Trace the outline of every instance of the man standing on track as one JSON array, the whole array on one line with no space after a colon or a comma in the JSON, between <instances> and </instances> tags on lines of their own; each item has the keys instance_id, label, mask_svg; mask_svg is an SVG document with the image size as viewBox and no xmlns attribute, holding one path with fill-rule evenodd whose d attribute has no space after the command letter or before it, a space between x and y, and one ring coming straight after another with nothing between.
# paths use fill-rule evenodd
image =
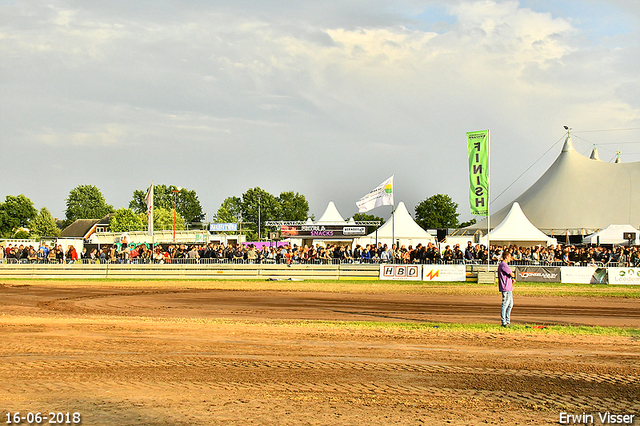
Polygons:
<instances>
[{"instance_id":1,"label":"man standing on track","mask_svg":"<svg viewBox=\"0 0 640 426\"><path fill-rule=\"evenodd\" d=\"M509 327L510 323L510 315L513 304L513 298L512 294L513 288L513 279L515 278L515 274L511 270L508 265L508 263L511 259L511 255L508 250L504 250L502 254L502 260L498 266L498 278L499 290L502 294L501 321L502 327Z\"/></svg>"}]
</instances>

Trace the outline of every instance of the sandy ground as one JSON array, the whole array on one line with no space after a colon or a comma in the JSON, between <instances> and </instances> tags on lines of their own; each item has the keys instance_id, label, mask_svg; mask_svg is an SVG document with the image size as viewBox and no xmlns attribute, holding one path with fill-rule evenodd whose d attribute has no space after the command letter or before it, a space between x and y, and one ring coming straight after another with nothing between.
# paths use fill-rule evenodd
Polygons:
<instances>
[{"instance_id":1,"label":"sandy ground","mask_svg":"<svg viewBox=\"0 0 640 426\"><path fill-rule=\"evenodd\" d=\"M630 414L640 425L640 340L630 337L569 336L507 331L498 328L475 332L341 326L298 320L417 322L497 323L499 297L476 295L356 294L280 291L243 291L137 286L132 282L117 288L90 281L74 287L16 281L0 285L0 421L7 424L7 413L45 413L47 425L49 413L72 413L80 413L83 425L391 425L560 424L560 413L591 414L599 425L598 413ZM640 327L640 303L637 299L534 297L517 297L512 319L516 323L564 324Z\"/></svg>"}]
</instances>

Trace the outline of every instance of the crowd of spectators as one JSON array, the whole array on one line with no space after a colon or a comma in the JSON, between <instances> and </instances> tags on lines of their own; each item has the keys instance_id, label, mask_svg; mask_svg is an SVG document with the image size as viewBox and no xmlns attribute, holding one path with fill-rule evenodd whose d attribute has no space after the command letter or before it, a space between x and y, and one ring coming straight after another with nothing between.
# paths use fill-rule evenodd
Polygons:
<instances>
[{"instance_id":1,"label":"crowd of spectators","mask_svg":"<svg viewBox=\"0 0 640 426\"><path fill-rule=\"evenodd\" d=\"M307 246L288 245L280 247L265 246L259 250L254 244L239 245L212 243L205 244L175 244L150 246L146 244L114 244L88 249L84 247L79 254L71 244L65 249L60 245L50 247L45 243L36 248L32 245L8 245L4 250L0 250L0 262L34 263L254 263L293 264L362 263L389 263L420 264L446 263L469 264L498 263L504 249L512 253L512 265L593 266L629 266L640 267L640 247L619 246L615 247L594 247L567 245L560 245L545 247L491 246L489 250L483 245L468 243L464 250L457 244L452 245L419 244L415 247L402 245L398 248L380 243L376 244L356 245L353 249L348 245L335 244Z\"/></svg>"},{"instance_id":2,"label":"crowd of spectators","mask_svg":"<svg viewBox=\"0 0 640 426\"><path fill-rule=\"evenodd\" d=\"M542 265L565 266L601 266L640 267L640 246L606 246L586 246L564 245L559 244L554 246L544 247L534 247L526 248L514 246L504 247L491 247L491 261L498 262L503 250L510 250L512 257L512 265Z\"/></svg>"}]
</instances>

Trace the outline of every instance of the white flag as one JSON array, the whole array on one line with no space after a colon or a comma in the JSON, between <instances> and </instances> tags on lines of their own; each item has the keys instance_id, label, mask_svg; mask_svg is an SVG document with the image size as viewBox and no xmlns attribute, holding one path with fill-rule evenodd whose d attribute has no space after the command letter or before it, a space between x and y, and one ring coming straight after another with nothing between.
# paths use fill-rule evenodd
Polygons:
<instances>
[{"instance_id":1,"label":"white flag","mask_svg":"<svg viewBox=\"0 0 640 426\"><path fill-rule=\"evenodd\" d=\"M154 186L153 181L145 198L147 208L148 222L148 235L153 237L153 200Z\"/></svg>"},{"instance_id":2,"label":"white flag","mask_svg":"<svg viewBox=\"0 0 640 426\"><path fill-rule=\"evenodd\" d=\"M366 212L380 206L389 205L394 205L394 177L393 175L388 179L386 180L355 203L359 209L359 212Z\"/></svg>"}]
</instances>

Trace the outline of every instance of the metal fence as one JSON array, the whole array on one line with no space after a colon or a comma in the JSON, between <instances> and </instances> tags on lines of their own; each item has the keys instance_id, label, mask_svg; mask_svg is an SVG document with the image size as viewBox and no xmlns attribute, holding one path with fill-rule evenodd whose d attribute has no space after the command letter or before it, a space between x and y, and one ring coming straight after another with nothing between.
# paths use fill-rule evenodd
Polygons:
<instances>
[{"instance_id":1,"label":"metal fence","mask_svg":"<svg viewBox=\"0 0 640 426\"><path fill-rule=\"evenodd\" d=\"M460 259L450 261L438 260L433 261L407 262L397 259L392 262L375 259L347 260L343 259L313 259L309 260L291 259L258 259L254 260L244 259L210 258L195 259L191 258L141 259L133 259L119 258L114 260L104 259L87 259L55 261L44 259L31 260L25 259L5 258L0 260L0 264L126 264L183 265L195 264L204 265L249 265L258 264L271 265L275 264L308 265L333 265L366 264L370 265L381 264L410 264L447 265L459 265L480 266L487 265L487 261L467 261ZM511 260L509 266L534 266L557 267L573 266L610 267L640 267L640 258L634 261L620 263L615 261L603 262L573 262L567 263L560 261ZM492 266L497 266L500 260L493 260L488 263Z\"/></svg>"},{"instance_id":2,"label":"metal fence","mask_svg":"<svg viewBox=\"0 0 640 426\"><path fill-rule=\"evenodd\" d=\"M210 258L195 259L191 258L141 259L131 259L119 258L114 260L102 259L85 259L56 261L7 258L0 260L0 263L11 264L127 264L184 265L194 264L205 265L209 264L214 265L224 264L229 265L263 264L267 265L280 264L284 265L288 264L303 265L334 265L365 264L369 265L393 263L398 264L404 264L408 263L398 260L395 262L390 262L372 259L351 260L339 259L313 259L307 260L293 259L289 260L285 259L258 259L254 260L244 259ZM445 261L415 262L412 264L463 264L466 262L459 260Z\"/></svg>"}]
</instances>

